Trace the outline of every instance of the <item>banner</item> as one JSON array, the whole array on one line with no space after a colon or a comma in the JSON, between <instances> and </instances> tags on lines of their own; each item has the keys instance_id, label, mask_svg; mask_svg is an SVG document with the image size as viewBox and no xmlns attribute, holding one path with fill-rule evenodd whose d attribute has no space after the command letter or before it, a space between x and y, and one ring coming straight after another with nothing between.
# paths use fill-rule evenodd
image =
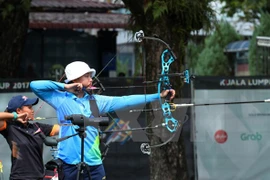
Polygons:
<instances>
[{"instance_id":1,"label":"banner","mask_svg":"<svg viewBox=\"0 0 270 180\"><path fill-rule=\"evenodd\" d=\"M195 133L195 140L194 145L197 158L197 180L204 180L253 180L258 179L263 180L270 179L270 140L270 103L258 103L256 104L245 104L223 105L212 106L194 107L195 117L194 125ZM264 100L270 98L269 90L263 89L223 89L216 90L196 89L194 95L194 104L203 103L231 102L246 101Z\"/></svg>"},{"instance_id":2,"label":"banner","mask_svg":"<svg viewBox=\"0 0 270 180\"><path fill-rule=\"evenodd\" d=\"M25 92L30 90L29 86L30 82L26 81L1 81L0 84L0 92Z\"/></svg>"}]
</instances>

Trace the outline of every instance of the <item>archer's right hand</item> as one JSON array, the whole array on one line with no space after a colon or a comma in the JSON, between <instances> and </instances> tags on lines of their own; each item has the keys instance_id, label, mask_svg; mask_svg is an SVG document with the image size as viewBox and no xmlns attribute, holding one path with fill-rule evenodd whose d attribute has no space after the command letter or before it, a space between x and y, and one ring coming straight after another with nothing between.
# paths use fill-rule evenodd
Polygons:
<instances>
[{"instance_id":1,"label":"archer's right hand","mask_svg":"<svg viewBox=\"0 0 270 180\"><path fill-rule=\"evenodd\" d=\"M65 90L71 93L77 94L82 91L83 85L80 83L73 83L69 84L65 84L64 89L65 87Z\"/></svg>"},{"instance_id":2,"label":"archer's right hand","mask_svg":"<svg viewBox=\"0 0 270 180\"><path fill-rule=\"evenodd\" d=\"M22 124L26 124L28 121L28 114L29 113L26 112L18 114L18 116L16 120L22 123Z\"/></svg>"}]
</instances>

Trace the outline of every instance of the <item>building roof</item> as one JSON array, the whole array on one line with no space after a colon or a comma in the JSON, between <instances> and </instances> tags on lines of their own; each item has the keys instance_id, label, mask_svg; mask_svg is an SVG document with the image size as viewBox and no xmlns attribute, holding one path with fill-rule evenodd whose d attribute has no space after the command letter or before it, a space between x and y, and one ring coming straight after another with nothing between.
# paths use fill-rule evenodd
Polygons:
<instances>
[{"instance_id":1,"label":"building roof","mask_svg":"<svg viewBox=\"0 0 270 180\"><path fill-rule=\"evenodd\" d=\"M125 14L103 13L66 13L52 12L48 13L42 12L31 12L29 16L29 28L33 28L40 29L44 28L49 29L63 29L86 28L126 28L128 23L129 17L130 16Z\"/></svg>"},{"instance_id":2,"label":"building roof","mask_svg":"<svg viewBox=\"0 0 270 180\"><path fill-rule=\"evenodd\" d=\"M29 27L38 29L42 28L53 29L62 29L85 28L126 28L128 23L129 15L123 14L119 14L111 13L110 10L114 10L124 8L124 4L117 4L104 2L100 2L96 0L31 0L31 11L29 15Z\"/></svg>"},{"instance_id":3,"label":"building roof","mask_svg":"<svg viewBox=\"0 0 270 180\"><path fill-rule=\"evenodd\" d=\"M117 9L124 8L124 5L122 4L118 4L103 2L101 2L93 0L32 0L31 3L31 9L34 10L38 9L38 11L42 11L42 10L47 12L50 11L57 11L62 10L66 12L67 11L70 9L78 11L78 10L82 10L84 11L89 10L89 11L93 10L95 11L103 9L106 10L113 10Z\"/></svg>"},{"instance_id":4,"label":"building roof","mask_svg":"<svg viewBox=\"0 0 270 180\"><path fill-rule=\"evenodd\" d=\"M250 41L248 40L241 40L243 41L238 41L232 42L227 45L224 50L224 52L232 52L247 51L249 49Z\"/></svg>"}]
</instances>

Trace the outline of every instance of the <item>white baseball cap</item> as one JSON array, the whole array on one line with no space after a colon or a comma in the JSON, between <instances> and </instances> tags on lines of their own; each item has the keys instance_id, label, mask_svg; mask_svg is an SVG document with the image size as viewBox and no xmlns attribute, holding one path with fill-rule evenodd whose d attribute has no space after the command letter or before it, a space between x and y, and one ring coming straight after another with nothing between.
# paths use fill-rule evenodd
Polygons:
<instances>
[{"instance_id":1,"label":"white baseball cap","mask_svg":"<svg viewBox=\"0 0 270 180\"><path fill-rule=\"evenodd\" d=\"M91 77L94 77L96 73L96 70L89 67L85 62L79 61L75 61L69 64L65 67L65 74L67 78L65 81L67 83L80 77L87 73L91 72Z\"/></svg>"}]
</instances>

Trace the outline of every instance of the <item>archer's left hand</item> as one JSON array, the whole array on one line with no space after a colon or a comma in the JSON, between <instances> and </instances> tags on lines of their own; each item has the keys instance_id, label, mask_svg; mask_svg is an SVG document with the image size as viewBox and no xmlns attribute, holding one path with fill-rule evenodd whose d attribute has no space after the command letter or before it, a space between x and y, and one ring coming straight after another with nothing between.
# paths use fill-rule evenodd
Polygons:
<instances>
[{"instance_id":1,"label":"archer's left hand","mask_svg":"<svg viewBox=\"0 0 270 180\"><path fill-rule=\"evenodd\" d=\"M160 93L160 97L163 98L167 98L165 97L169 96L169 100L170 100L174 99L175 95L175 90L173 89L166 89L168 90L164 90Z\"/></svg>"}]
</instances>

